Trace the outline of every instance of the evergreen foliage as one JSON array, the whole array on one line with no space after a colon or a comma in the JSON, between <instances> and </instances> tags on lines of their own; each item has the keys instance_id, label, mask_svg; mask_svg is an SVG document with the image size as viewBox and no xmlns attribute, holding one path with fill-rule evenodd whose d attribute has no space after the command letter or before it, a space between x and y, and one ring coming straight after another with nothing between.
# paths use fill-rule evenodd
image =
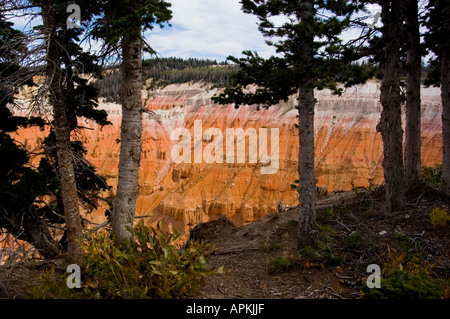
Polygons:
<instances>
[{"instance_id":1,"label":"evergreen foliage","mask_svg":"<svg viewBox=\"0 0 450 319\"><path fill-rule=\"evenodd\" d=\"M231 75L236 71L236 67L225 62L218 62L214 60L192 58L186 59L171 57L167 58L154 58L143 61L144 68L143 77L143 81L146 89L152 89L165 86L170 84L192 82L204 82L211 83L216 86L222 87L229 83ZM96 87L100 90L99 95L105 98L107 102L112 102L119 103L119 93L122 80L120 67L104 70L105 75L100 79L96 81Z\"/></svg>"},{"instance_id":2,"label":"evergreen foliage","mask_svg":"<svg viewBox=\"0 0 450 319\"><path fill-rule=\"evenodd\" d=\"M405 270L394 270L381 279L381 288L368 289L367 285L363 287L362 291L365 299L440 299L443 297L444 293L445 282L439 279L434 279L424 271L420 271L419 273L412 273Z\"/></svg>"},{"instance_id":3,"label":"evergreen foliage","mask_svg":"<svg viewBox=\"0 0 450 319\"><path fill-rule=\"evenodd\" d=\"M126 35L132 38L141 38L141 33L134 34L133 30L142 29L143 31L153 29L154 25L158 25L162 28L172 17L171 4L165 1L157 0L101 0L96 2L89 1L85 1L87 6L92 6L94 12L100 15L92 24L90 34L95 38L103 40L108 45L115 47L120 43L122 38ZM146 48L149 53L154 53L153 49L147 45Z\"/></svg>"},{"instance_id":4,"label":"evergreen foliage","mask_svg":"<svg viewBox=\"0 0 450 319\"><path fill-rule=\"evenodd\" d=\"M13 29L13 24L5 21L0 15L0 48L15 48L19 50L0 50L0 80L2 84L0 88L0 170L0 227L17 234L20 228L15 221L16 218L22 219L24 215L28 215L32 218L39 218L40 210L36 204L36 197L47 194L49 181L41 171L35 170L29 166L29 156L26 150L16 144L9 134L15 131L20 127L26 127L32 125L38 125L42 127L44 123L41 119L14 116L7 106L14 101L15 88L4 84L9 82L14 74L23 71L16 61L23 48L19 48L17 40L22 34ZM27 237L26 233L21 237Z\"/></svg>"},{"instance_id":5,"label":"evergreen foliage","mask_svg":"<svg viewBox=\"0 0 450 319\"><path fill-rule=\"evenodd\" d=\"M447 33L445 33L443 25L446 12L445 9L450 6L450 0L429 0L427 6L426 14L423 16L422 23L429 31L424 34L425 43L428 53L432 53L427 68L428 69L427 76L425 80L425 85L432 86L430 85L441 86L441 65L442 53L444 49L450 47L450 41Z\"/></svg>"},{"instance_id":6,"label":"evergreen foliage","mask_svg":"<svg viewBox=\"0 0 450 319\"><path fill-rule=\"evenodd\" d=\"M314 89L331 89L334 94L342 94L345 88L364 82L374 76L374 69L365 65L356 63L360 56L357 47L343 43L340 36L351 24L352 14L364 6L341 0L326 1L259 0L241 0L244 12L256 15L260 21L259 29L264 36L277 41L266 41L269 45L274 46L279 56L273 56L267 59L260 57L256 52L244 51L245 57L239 59L231 56L227 58L239 66L239 71L232 77L231 82L219 96L213 98L214 101L223 104L234 103L236 107L245 104L269 107L281 101L287 101L291 95L298 93L299 143L299 185L298 189L300 205L299 210L299 248L317 244L318 236L315 197L316 187L314 165L314 108L315 104ZM274 24L274 17L282 17L285 22L279 25ZM256 90L251 90L252 85Z\"/></svg>"},{"instance_id":7,"label":"evergreen foliage","mask_svg":"<svg viewBox=\"0 0 450 319\"><path fill-rule=\"evenodd\" d=\"M244 104L256 104L268 107L288 98L291 95L298 92L299 87L305 87L321 89L330 88L335 94L341 94L344 90L337 85L342 84L346 87L361 83L374 76L375 72L374 68L366 64L354 63L360 58L356 49L343 43L339 36L351 25L351 14L362 6L343 1L314 1L314 16L310 19L301 19L300 15L304 10L304 1L274 1L268 0L264 1L242 0L244 12L255 14L261 21L259 28L264 36L281 40L277 42L266 41L271 45L275 47L282 57L275 56L265 59L259 56L256 52L244 51L245 57L239 59L229 55L228 59L239 65L239 71L232 78L231 82L223 94L214 99L219 103L234 103L238 106ZM313 56L311 61L306 61L301 53L305 45L305 33L312 33L316 40L313 44ZM276 26L271 19L275 16L284 16L289 21L280 26ZM257 85L256 92L246 92L245 88L250 85ZM328 15L318 15L319 10L326 10Z\"/></svg>"},{"instance_id":8,"label":"evergreen foliage","mask_svg":"<svg viewBox=\"0 0 450 319\"><path fill-rule=\"evenodd\" d=\"M65 223L59 175L57 171L56 141L52 123L46 123L42 118L14 116L10 109L14 102L14 95L23 84L33 85L29 75L30 71L18 63L28 54L25 44L22 44L23 34L13 28L13 24L0 18L0 79L1 83L0 118L0 151L2 155L0 161L0 228L7 231L17 238L27 241L33 245L46 257L50 257L66 246L66 235L61 239L59 248L55 246L51 252L36 242L37 237L46 237L48 242L54 242L48 229L49 225L61 225ZM78 129L77 117L84 117L95 121L102 126L108 124L106 111L96 109L98 90L79 75L85 72L95 74L99 69L95 62L96 58L82 51L79 42L80 30L68 30L63 24L58 33L58 41L64 49L61 56L64 79L64 91L69 121L70 131ZM85 209L89 212L98 207L99 193L109 189L104 178L97 175L95 167L85 159L86 150L79 141L71 141L71 147L73 155L78 194ZM9 133L15 132L19 127L28 127L36 124L43 129L50 124L50 133L42 143L43 151L38 167L32 167L30 154L24 147L12 139ZM40 227L36 233L36 224Z\"/></svg>"}]
</instances>

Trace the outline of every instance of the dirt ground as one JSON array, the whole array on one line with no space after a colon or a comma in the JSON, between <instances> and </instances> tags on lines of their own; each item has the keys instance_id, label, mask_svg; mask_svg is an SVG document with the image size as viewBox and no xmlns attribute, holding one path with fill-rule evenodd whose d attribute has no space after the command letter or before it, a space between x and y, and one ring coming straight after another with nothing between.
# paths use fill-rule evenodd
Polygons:
<instances>
[{"instance_id":1,"label":"dirt ground","mask_svg":"<svg viewBox=\"0 0 450 319\"><path fill-rule=\"evenodd\" d=\"M449 225L435 230L430 223L430 212L437 207L450 207L450 202L432 189L420 187L409 196L404 210L392 215L386 215L383 203L383 190L380 188L372 192L362 189L358 191L334 193L318 201L317 221L322 233L321 240L328 245L337 259L327 262L299 256L296 245L297 239L298 210L293 208L242 227L234 227L226 218L199 226L192 236L212 242L216 250L209 258L209 267L221 271L209 277L206 285L197 297L218 299L225 298L240 298L271 299L275 298L302 299L357 299L362 298L361 288L365 279L371 274L367 272L367 267L372 264L379 264L383 272L383 266L389 259L386 252L396 252L398 242L398 238L405 238L412 249L421 253L422 263L430 268L430 273L441 279L448 279L450 275L450 252ZM290 266L279 272L271 260L280 257L291 262ZM352 243L348 238L360 238Z\"/></svg>"},{"instance_id":2,"label":"dirt ground","mask_svg":"<svg viewBox=\"0 0 450 319\"><path fill-rule=\"evenodd\" d=\"M315 250L329 253L320 257L299 254L297 247L298 209L290 208L285 211L269 215L262 220L237 228L225 217L215 221L199 225L191 232L191 240L204 240L213 244L214 249L208 259L208 267L214 272L206 279L206 284L194 298L206 299L359 299L363 297L361 290L364 280L370 275L366 268L372 264L380 265L383 275L384 267L394 267L395 261L402 256L399 241L421 256L420 264L434 277L446 280L450 278L450 223L440 228L433 227L430 221L430 213L433 209L445 207L450 210L450 200L429 186L421 186L410 193L403 211L387 215L383 203L383 188L373 190L361 189L345 192L335 192L318 200L317 221L320 232L321 248ZM57 263L64 261L36 262L0 268L0 298L25 298L30 288L38 284L40 272L52 266L63 267ZM401 267L401 260L396 265Z\"/></svg>"}]
</instances>

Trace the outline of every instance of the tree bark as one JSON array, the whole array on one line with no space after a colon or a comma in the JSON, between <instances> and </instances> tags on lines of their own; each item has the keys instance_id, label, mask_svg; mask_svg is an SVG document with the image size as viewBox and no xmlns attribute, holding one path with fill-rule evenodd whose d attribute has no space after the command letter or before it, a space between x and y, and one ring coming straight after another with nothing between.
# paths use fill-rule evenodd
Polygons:
<instances>
[{"instance_id":1,"label":"tree bark","mask_svg":"<svg viewBox=\"0 0 450 319\"><path fill-rule=\"evenodd\" d=\"M299 184L298 188L299 200L299 231L298 248L302 248L306 246L315 246L319 236L316 223L316 204L315 193L316 189L315 170L314 141L314 118L315 104L314 89L308 86L308 79L302 79L303 83L299 89L299 105L298 109L299 119L299 164L298 168L299 174ZM313 60L313 50L314 37L311 32L305 30L301 46L302 50L300 63L307 67ZM301 16L302 21L310 21L314 18L313 6L315 1L304 1L304 7Z\"/></svg>"},{"instance_id":2,"label":"tree bark","mask_svg":"<svg viewBox=\"0 0 450 319\"><path fill-rule=\"evenodd\" d=\"M123 243L129 243L134 240L133 235L128 229L133 227L134 218L138 193L139 168L140 164L141 154L142 116L142 101L141 97L142 83L142 50L143 46L141 37L124 35L122 42L122 53L123 57L122 70L123 77L120 92L120 96L122 107L121 142L117 191L114 202L111 220L112 228L118 242ZM135 30L134 34L140 34L141 28L139 25L139 30Z\"/></svg>"},{"instance_id":3,"label":"tree bark","mask_svg":"<svg viewBox=\"0 0 450 319\"><path fill-rule=\"evenodd\" d=\"M421 61L420 38L420 34L418 16L418 4L417 0L406 0L406 25L408 45L406 67L407 65L406 92L406 114L405 137L405 152L404 156L405 164L405 181L407 188L411 187L417 182L421 180L421 97L420 93L421 85Z\"/></svg>"},{"instance_id":4,"label":"tree bark","mask_svg":"<svg viewBox=\"0 0 450 319\"><path fill-rule=\"evenodd\" d=\"M443 49L441 59L441 94L443 110L442 113L442 135L443 147L442 170L442 189L445 194L450 195L450 46L447 44ZM444 22L443 27L443 34L447 35L450 34L450 6L446 6L443 11Z\"/></svg>"},{"instance_id":5,"label":"tree bark","mask_svg":"<svg viewBox=\"0 0 450 319\"><path fill-rule=\"evenodd\" d=\"M85 255L82 246L82 226L77 193L77 189L74 171L72 151L70 145L70 133L65 102L62 85L62 79L61 62L59 46L56 35L56 22L54 12L48 0L40 0L47 45L47 64L46 75L50 91L50 102L53 107L54 126L56 141L56 148L58 163L58 169L66 224L68 244L68 253L70 262L77 264L83 268L85 265Z\"/></svg>"},{"instance_id":6,"label":"tree bark","mask_svg":"<svg viewBox=\"0 0 450 319\"><path fill-rule=\"evenodd\" d=\"M55 241L51 235L45 222L40 218L33 218L32 216L24 215L13 219L8 230L12 235L18 239L26 241L34 246L36 250L40 253L43 258L47 259L54 258L60 251L58 242Z\"/></svg>"},{"instance_id":7,"label":"tree bark","mask_svg":"<svg viewBox=\"0 0 450 319\"><path fill-rule=\"evenodd\" d=\"M401 103L399 74L400 68L400 51L403 17L403 11L405 0L397 0L395 1L387 1L382 4L382 19L383 23L382 32L385 45L382 59L380 63L380 69L382 77L381 88L381 103L383 108L380 121L377 127L378 131L382 133L384 157L383 165L386 193L386 207L388 212L392 212L400 210L403 206L405 189L403 157L403 134L401 118Z\"/></svg>"},{"instance_id":8,"label":"tree bark","mask_svg":"<svg viewBox=\"0 0 450 319\"><path fill-rule=\"evenodd\" d=\"M299 200L299 234L298 247L302 248L306 246L315 246L319 236L316 223L316 209L315 192L316 188L315 171L314 146L314 115L315 99L313 89L305 88L299 89L299 108L298 112L299 116L299 184L298 188Z\"/></svg>"}]
</instances>

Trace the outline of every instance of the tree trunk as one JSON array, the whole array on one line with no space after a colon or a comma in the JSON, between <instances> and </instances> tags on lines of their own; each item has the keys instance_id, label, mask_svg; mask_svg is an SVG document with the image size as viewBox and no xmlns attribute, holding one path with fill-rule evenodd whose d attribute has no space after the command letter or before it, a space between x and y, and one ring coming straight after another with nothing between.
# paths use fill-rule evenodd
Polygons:
<instances>
[{"instance_id":1,"label":"tree trunk","mask_svg":"<svg viewBox=\"0 0 450 319\"><path fill-rule=\"evenodd\" d=\"M412 186L417 182L421 180L421 97L420 93L421 85L421 63L420 36L418 16L418 4L417 0L406 0L406 25L408 45L406 67L407 65L406 94L406 114L405 137L405 152L404 156L405 164L405 181L408 188Z\"/></svg>"},{"instance_id":2,"label":"tree trunk","mask_svg":"<svg viewBox=\"0 0 450 319\"><path fill-rule=\"evenodd\" d=\"M43 258L48 259L53 258L59 254L59 247L58 242L55 241L51 235L45 222L40 218L34 218L31 216L25 215L16 217L11 223L10 227L7 228L12 235L18 239L26 241L33 245Z\"/></svg>"},{"instance_id":3,"label":"tree trunk","mask_svg":"<svg viewBox=\"0 0 450 319\"><path fill-rule=\"evenodd\" d=\"M442 115L442 135L443 147L442 170L442 190L448 195L450 195L450 47L448 44L443 49L441 59L441 95L443 108ZM443 29L443 34L450 35L450 6L446 6L443 11L444 22Z\"/></svg>"},{"instance_id":4,"label":"tree trunk","mask_svg":"<svg viewBox=\"0 0 450 319\"><path fill-rule=\"evenodd\" d=\"M124 242L129 243L133 241L133 234L126 228L132 228L133 224L138 192L139 169L141 156L142 114L142 102L141 98L142 82L142 40L140 37L124 35L122 42L122 51L123 59L122 68L123 80L120 92L120 96L122 107L121 144L119 163L119 170L117 191L114 202L112 216L111 220L112 228L118 242L122 243ZM134 34L140 34L140 27Z\"/></svg>"},{"instance_id":5,"label":"tree trunk","mask_svg":"<svg viewBox=\"0 0 450 319\"><path fill-rule=\"evenodd\" d=\"M385 45L382 59L380 63L380 67L382 78L381 89L381 103L383 108L380 121L377 127L378 131L382 133L384 157L383 165L386 193L386 207L388 212L392 212L400 210L403 206L405 189L404 184L403 145L403 134L401 118L401 103L399 74L400 68L400 51L403 17L404 0L397 0L395 1L387 1L382 4L382 19L383 23L382 32Z\"/></svg>"},{"instance_id":6,"label":"tree trunk","mask_svg":"<svg viewBox=\"0 0 450 319\"><path fill-rule=\"evenodd\" d=\"M70 145L70 132L68 124L66 108L62 85L62 80L61 61L58 41L56 35L56 23L54 13L48 0L41 0L41 8L47 44L47 64L46 75L50 91L50 102L53 107L54 126L56 141L56 148L58 163L58 168L66 225L68 241L68 251L70 262L77 264L81 267L85 267L85 255L82 246L82 226L77 193L77 189L74 171L72 151Z\"/></svg>"},{"instance_id":7,"label":"tree trunk","mask_svg":"<svg viewBox=\"0 0 450 319\"><path fill-rule=\"evenodd\" d=\"M298 188L299 200L299 234L298 247L302 248L306 246L314 246L318 239L318 234L316 222L316 211L315 192L316 188L315 173L314 146L314 111L315 101L313 89L303 88L299 90L299 153L299 184Z\"/></svg>"},{"instance_id":8,"label":"tree trunk","mask_svg":"<svg viewBox=\"0 0 450 319\"><path fill-rule=\"evenodd\" d=\"M298 247L302 248L306 246L315 246L319 235L316 223L316 210L315 193L316 189L315 170L314 147L314 118L315 104L314 89L308 86L308 79L301 79L304 83L300 86L299 93L299 105L298 109L299 119L299 184L298 188L299 198L299 232ZM305 30L303 39L301 59L300 63L307 67L313 59L313 46L314 38L311 32ZM315 1L304 1L304 7L301 16L302 21L311 21L314 17L313 6Z\"/></svg>"}]
</instances>

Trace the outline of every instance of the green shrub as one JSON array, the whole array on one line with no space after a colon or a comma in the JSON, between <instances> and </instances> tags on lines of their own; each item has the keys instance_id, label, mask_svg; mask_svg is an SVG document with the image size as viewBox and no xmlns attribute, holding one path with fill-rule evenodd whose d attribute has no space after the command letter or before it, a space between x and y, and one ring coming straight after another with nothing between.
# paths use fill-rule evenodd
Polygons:
<instances>
[{"instance_id":1,"label":"green shrub","mask_svg":"<svg viewBox=\"0 0 450 319\"><path fill-rule=\"evenodd\" d=\"M324 250L322 254L322 258L325 265L332 266L339 266L343 264L344 258L341 256L335 253L333 249L329 248L328 248Z\"/></svg>"},{"instance_id":2,"label":"green shrub","mask_svg":"<svg viewBox=\"0 0 450 319\"><path fill-rule=\"evenodd\" d=\"M345 238L345 244L347 249L354 250L359 250L363 248L363 244L361 240L361 235L357 232Z\"/></svg>"},{"instance_id":3,"label":"green shrub","mask_svg":"<svg viewBox=\"0 0 450 319\"><path fill-rule=\"evenodd\" d=\"M354 182L352 179L351 184L352 190L355 196L358 196L359 194L359 188L355 186Z\"/></svg>"},{"instance_id":4,"label":"green shrub","mask_svg":"<svg viewBox=\"0 0 450 319\"><path fill-rule=\"evenodd\" d=\"M64 274L56 273L54 265L50 270L45 270L41 273L40 278L40 285L33 287L29 293L28 292L28 297L34 299L79 299L84 297L76 291L78 290L69 289L66 283L66 279L69 274Z\"/></svg>"},{"instance_id":5,"label":"green shrub","mask_svg":"<svg viewBox=\"0 0 450 319\"><path fill-rule=\"evenodd\" d=\"M422 178L424 182L433 185L437 186L441 185L442 181L442 165L439 164L433 167L424 167L422 171Z\"/></svg>"},{"instance_id":6,"label":"green shrub","mask_svg":"<svg viewBox=\"0 0 450 319\"><path fill-rule=\"evenodd\" d=\"M299 255L306 258L308 261L323 264L323 266L337 266L341 265L343 261L343 257L335 253L333 249L328 247L319 247L317 250L309 246L308 246L298 251Z\"/></svg>"},{"instance_id":7,"label":"green shrub","mask_svg":"<svg viewBox=\"0 0 450 319\"><path fill-rule=\"evenodd\" d=\"M323 221L327 222L332 221L336 219L336 214L333 209L334 208L327 208L322 212L318 212L317 217L317 221Z\"/></svg>"},{"instance_id":8,"label":"green shrub","mask_svg":"<svg viewBox=\"0 0 450 319\"><path fill-rule=\"evenodd\" d=\"M319 239L316 247L307 246L297 252L299 255L307 259L309 262L321 264L323 266L336 266L341 265L343 261L343 257L336 253L334 248L339 243L335 240L338 234L336 230L330 225L317 225L320 232Z\"/></svg>"},{"instance_id":9,"label":"green shrub","mask_svg":"<svg viewBox=\"0 0 450 319\"><path fill-rule=\"evenodd\" d=\"M309 259L320 257L320 255L315 249L310 246L306 246L306 247L298 251L298 253L299 255Z\"/></svg>"},{"instance_id":10,"label":"green shrub","mask_svg":"<svg viewBox=\"0 0 450 319\"><path fill-rule=\"evenodd\" d=\"M270 257L270 264L272 267L272 271L277 274L283 273L293 268L295 264L294 260L285 258L281 256L279 256L275 258Z\"/></svg>"},{"instance_id":11,"label":"green shrub","mask_svg":"<svg viewBox=\"0 0 450 319\"><path fill-rule=\"evenodd\" d=\"M262 249L263 249L267 252L271 252L279 249L283 247L282 246L280 243L268 243L267 241L263 241L262 245Z\"/></svg>"},{"instance_id":12,"label":"green shrub","mask_svg":"<svg viewBox=\"0 0 450 319\"><path fill-rule=\"evenodd\" d=\"M443 296L445 284L442 280L437 279L433 279L424 271L414 274L405 270L393 270L387 274L384 278L381 278L380 288L368 288L366 284L363 287L362 292L365 299L439 299Z\"/></svg>"},{"instance_id":13,"label":"green shrub","mask_svg":"<svg viewBox=\"0 0 450 319\"><path fill-rule=\"evenodd\" d=\"M206 257L210 251L210 244L194 243L185 249L181 249L174 244L180 233L171 234L160 231L159 224L157 229L147 228L141 220L136 226L134 232L137 241L126 248L119 245L113 240L110 231L102 231L94 235L86 247L87 253L87 263L84 271L82 288L72 291L82 298L123 298L142 299L147 298L156 299L183 298L195 293L204 282L205 276L211 272L206 269ZM67 296L65 282L53 281L44 276L41 280L41 287L32 293L34 298L63 298Z\"/></svg>"},{"instance_id":14,"label":"green shrub","mask_svg":"<svg viewBox=\"0 0 450 319\"><path fill-rule=\"evenodd\" d=\"M448 221L450 220L450 216L448 216L448 209L444 207L442 208L435 208L430 214L430 221L432 225L435 229L446 226Z\"/></svg>"},{"instance_id":15,"label":"green shrub","mask_svg":"<svg viewBox=\"0 0 450 319\"><path fill-rule=\"evenodd\" d=\"M380 255L380 256L383 261L383 270L386 274L394 270L404 270L414 274L416 274L423 270L430 272L432 267L432 266L427 263L423 263L422 250L420 245L418 242L414 242L411 237L399 234L395 234L395 245L391 246L384 244L384 248Z\"/></svg>"},{"instance_id":16,"label":"green shrub","mask_svg":"<svg viewBox=\"0 0 450 319\"><path fill-rule=\"evenodd\" d=\"M395 246L384 245L384 249L379 258L383 261L383 274L381 280L381 287L369 289L365 283L362 290L365 299L430 299L444 298L448 296L449 284L438 278L433 278L433 266L422 260L422 250L419 243L415 242L411 237L395 234Z\"/></svg>"}]
</instances>

